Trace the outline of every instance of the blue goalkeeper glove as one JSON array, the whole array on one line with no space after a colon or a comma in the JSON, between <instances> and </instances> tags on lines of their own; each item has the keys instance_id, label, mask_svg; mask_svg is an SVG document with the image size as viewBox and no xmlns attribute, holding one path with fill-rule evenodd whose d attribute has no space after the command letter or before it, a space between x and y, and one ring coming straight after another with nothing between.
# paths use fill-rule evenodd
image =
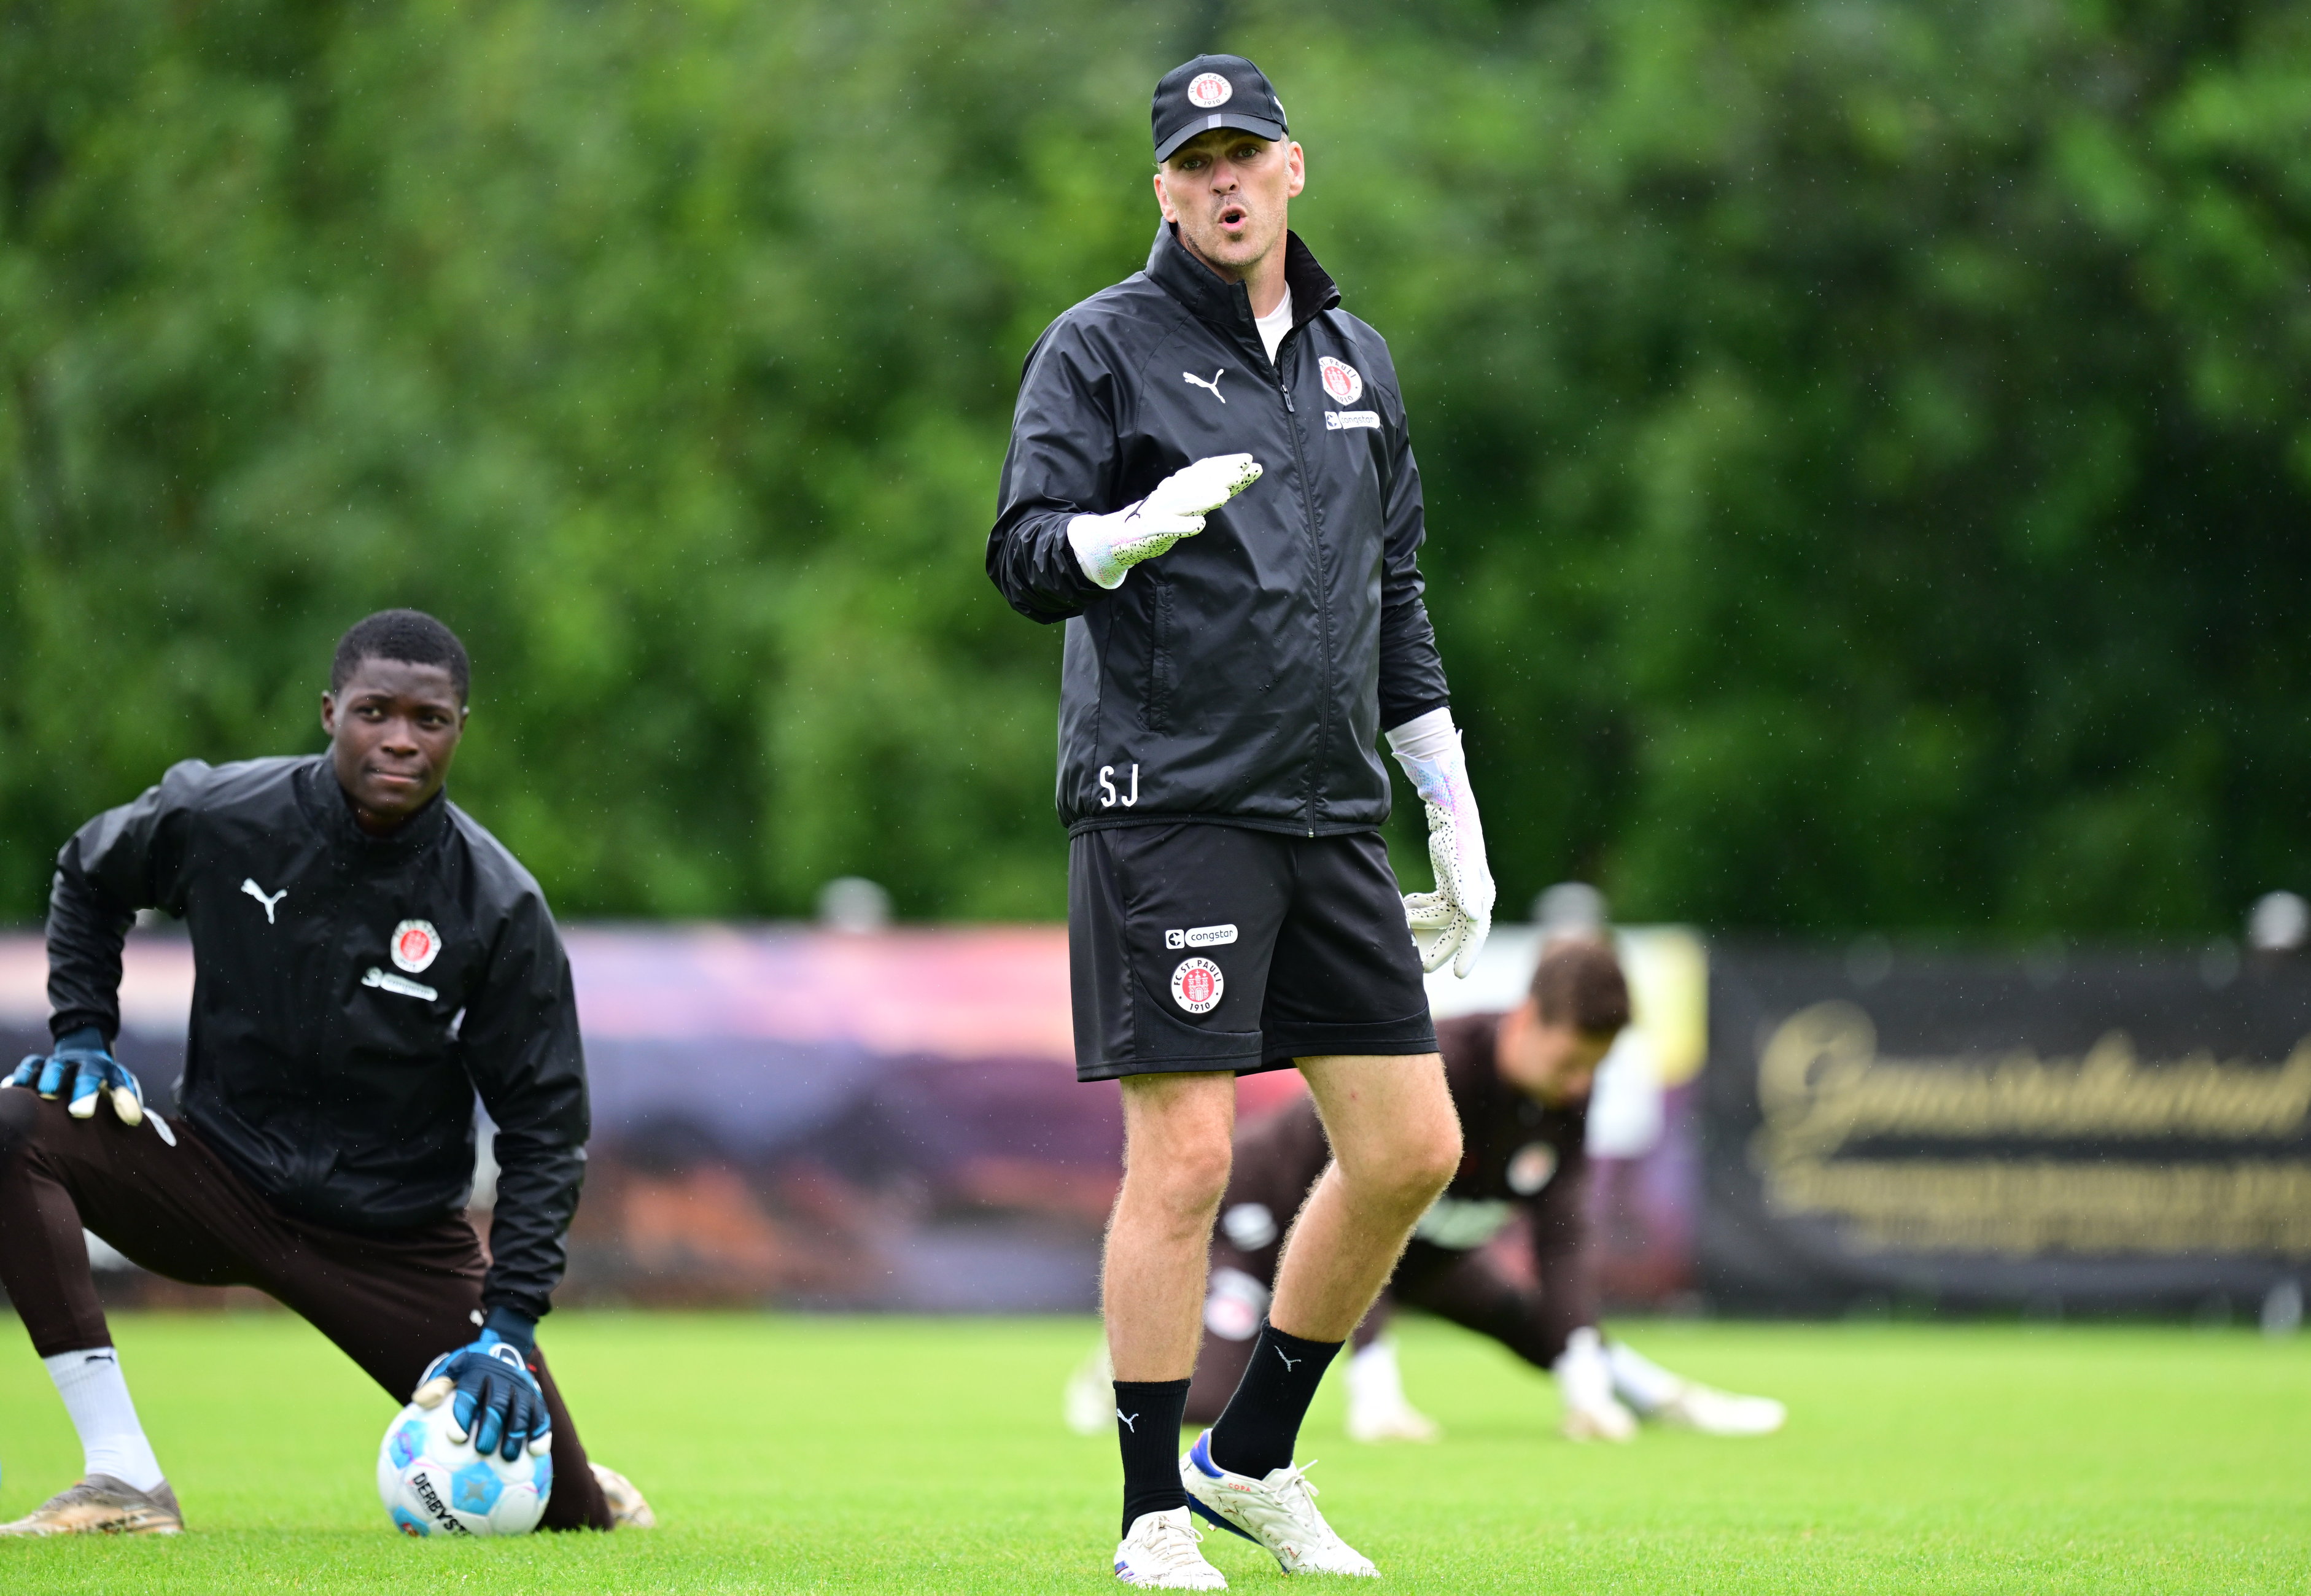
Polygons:
<instances>
[{"instance_id":1,"label":"blue goalkeeper glove","mask_svg":"<svg viewBox=\"0 0 2311 1596\"><path fill-rule=\"evenodd\" d=\"M532 1455L541 1455L550 1449L550 1422L541 1388L530 1366L534 1345L535 1323L505 1307L493 1310L478 1339L436 1359L427 1369L412 1400L419 1406L432 1408L446 1399L453 1400L453 1431L458 1440L471 1439L478 1453L498 1452L507 1462L515 1460L526 1446Z\"/></svg>"},{"instance_id":2,"label":"blue goalkeeper glove","mask_svg":"<svg viewBox=\"0 0 2311 1596\"><path fill-rule=\"evenodd\" d=\"M54 1100L70 1081L67 1113L78 1119L92 1118L100 1095L109 1099L121 1123L135 1127L144 1118L142 1092L135 1077L113 1057L100 1029L87 1025L57 1040L52 1054L26 1056L5 1083L5 1086L35 1088L41 1097Z\"/></svg>"}]
</instances>

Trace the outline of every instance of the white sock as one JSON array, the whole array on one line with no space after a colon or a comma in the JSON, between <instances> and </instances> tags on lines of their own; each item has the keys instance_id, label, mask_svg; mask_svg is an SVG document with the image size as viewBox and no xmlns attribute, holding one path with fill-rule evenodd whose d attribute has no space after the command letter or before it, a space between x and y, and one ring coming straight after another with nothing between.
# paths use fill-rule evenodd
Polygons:
<instances>
[{"instance_id":1,"label":"white sock","mask_svg":"<svg viewBox=\"0 0 2311 1596\"><path fill-rule=\"evenodd\" d=\"M65 1353L42 1359L65 1404L84 1448L84 1475L106 1474L142 1491L151 1491L165 1478L140 1424L114 1348L109 1346Z\"/></svg>"},{"instance_id":2,"label":"white sock","mask_svg":"<svg viewBox=\"0 0 2311 1596\"><path fill-rule=\"evenodd\" d=\"M1616 1394L1624 1403L1642 1415L1653 1413L1674 1398L1684 1383L1679 1378L1619 1341L1607 1343L1606 1356Z\"/></svg>"},{"instance_id":3,"label":"white sock","mask_svg":"<svg viewBox=\"0 0 2311 1596\"><path fill-rule=\"evenodd\" d=\"M1382 1336L1353 1355L1348 1364L1347 1380L1351 1407L1391 1411L1407 1405L1392 1339Z\"/></svg>"}]
</instances>

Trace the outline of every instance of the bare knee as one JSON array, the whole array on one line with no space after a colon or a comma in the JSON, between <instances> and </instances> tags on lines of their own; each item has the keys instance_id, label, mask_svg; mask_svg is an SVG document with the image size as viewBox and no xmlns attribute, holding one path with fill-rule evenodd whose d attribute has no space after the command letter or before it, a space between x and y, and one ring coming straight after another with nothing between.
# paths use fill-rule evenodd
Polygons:
<instances>
[{"instance_id":1,"label":"bare knee","mask_svg":"<svg viewBox=\"0 0 2311 1596\"><path fill-rule=\"evenodd\" d=\"M1127 1164L1121 1205L1159 1217L1165 1228L1192 1231L1208 1230L1228 1183L1232 1160L1231 1142L1223 1138L1215 1140L1170 1141L1160 1149L1135 1148Z\"/></svg>"},{"instance_id":2,"label":"bare knee","mask_svg":"<svg viewBox=\"0 0 2311 1596\"><path fill-rule=\"evenodd\" d=\"M1156 1224L1167 1231L1208 1231L1225 1190L1231 1170L1234 1085L1231 1075L1198 1073L1174 1076L1127 1077L1123 1092L1126 1138L1126 1171L1118 1209L1119 1219Z\"/></svg>"},{"instance_id":3,"label":"bare knee","mask_svg":"<svg viewBox=\"0 0 2311 1596\"><path fill-rule=\"evenodd\" d=\"M1446 1121L1398 1126L1339 1161L1341 1177L1366 1201L1416 1214L1424 1210L1447 1185L1457 1170L1461 1156L1461 1138L1457 1121Z\"/></svg>"},{"instance_id":4,"label":"bare knee","mask_svg":"<svg viewBox=\"0 0 2311 1596\"><path fill-rule=\"evenodd\" d=\"M1457 1170L1462 1156L1462 1138L1456 1120L1431 1123L1408 1134L1396 1152L1395 1163L1402 1197L1424 1208L1446 1188Z\"/></svg>"}]
</instances>

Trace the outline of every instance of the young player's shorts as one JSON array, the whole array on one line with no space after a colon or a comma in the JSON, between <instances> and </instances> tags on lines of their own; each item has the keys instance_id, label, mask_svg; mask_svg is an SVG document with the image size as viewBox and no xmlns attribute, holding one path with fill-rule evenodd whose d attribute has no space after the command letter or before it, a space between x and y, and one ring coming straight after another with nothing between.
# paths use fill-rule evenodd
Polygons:
<instances>
[{"instance_id":1,"label":"young player's shorts","mask_svg":"<svg viewBox=\"0 0 2311 1596\"><path fill-rule=\"evenodd\" d=\"M1069 941L1077 1076L1083 1082L1149 1073L1199 1071L1260 1072L1316 1055L1424 1055L1437 1046L1416 950L1382 838L1371 833L1308 838L1216 824L1158 824L1084 832L1070 842Z\"/></svg>"}]
</instances>

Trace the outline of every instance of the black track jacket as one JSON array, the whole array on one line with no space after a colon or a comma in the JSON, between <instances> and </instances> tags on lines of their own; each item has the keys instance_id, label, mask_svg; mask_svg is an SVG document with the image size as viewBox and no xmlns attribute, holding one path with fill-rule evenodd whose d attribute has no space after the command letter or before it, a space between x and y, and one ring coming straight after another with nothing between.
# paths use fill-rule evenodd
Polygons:
<instances>
[{"instance_id":1,"label":"black track jacket","mask_svg":"<svg viewBox=\"0 0 2311 1596\"><path fill-rule=\"evenodd\" d=\"M1072 308L1047 328L1026 360L987 555L989 574L1016 609L1041 623L1066 620L1057 807L1070 829L1193 818L1311 835L1374 829L1388 817L1391 793L1376 746L1380 732L1450 702L1416 563L1424 532L1421 491L1395 373L1383 339L1339 306L1339 291L1296 234L1286 242L1295 324L1269 363L1243 283L1225 283L1187 252L1167 224L1159 228L1146 270ZM1200 457L1251 452L1266 474L1166 554L1136 566L1112 593L1084 576L1065 534L1076 514L1112 512L1142 498L1167 475Z\"/></svg>"},{"instance_id":2,"label":"black track jacket","mask_svg":"<svg viewBox=\"0 0 2311 1596\"><path fill-rule=\"evenodd\" d=\"M90 820L59 852L47 929L53 1033L92 1025L117 1035L122 944L137 909L159 908L187 922L196 976L179 1111L227 1162L284 1211L335 1227L379 1233L438 1220L467 1202L475 1155L472 1103L476 1091L495 1123L500 1175L484 1303L542 1318L566 1262L563 1239L579 1196L590 1119L573 985L558 933L537 883L494 838L441 796L386 838L362 833L324 755L225 764L182 762L136 800Z\"/></svg>"}]
</instances>

